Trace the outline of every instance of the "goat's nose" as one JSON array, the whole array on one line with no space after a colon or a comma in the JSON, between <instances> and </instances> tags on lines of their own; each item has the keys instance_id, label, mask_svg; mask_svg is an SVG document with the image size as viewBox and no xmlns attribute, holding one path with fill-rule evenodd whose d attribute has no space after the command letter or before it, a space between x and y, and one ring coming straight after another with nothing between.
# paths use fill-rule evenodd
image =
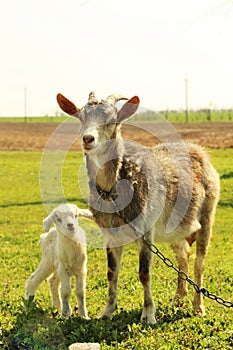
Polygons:
<instances>
[{"instance_id":1,"label":"goat's nose","mask_svg":"<svg viewBox=\"0 0 233 350\"><path fill-rule=\"evenodd\" d=\"M85 144L89 144L93 142L94 140L94 136L90 134L87 134L83 136L83 141Z\"/></svg>"},{"instance_id":2,"label":"goat's nose","mask_svg":"<svg viewBox=\"0 0 233 350\"><path fill-rule=\"evenodd\" d=\"M73 230L74 228L74 224L72 223L68 223L67 226L69 230Z\"/></svg>"}]
</instances>

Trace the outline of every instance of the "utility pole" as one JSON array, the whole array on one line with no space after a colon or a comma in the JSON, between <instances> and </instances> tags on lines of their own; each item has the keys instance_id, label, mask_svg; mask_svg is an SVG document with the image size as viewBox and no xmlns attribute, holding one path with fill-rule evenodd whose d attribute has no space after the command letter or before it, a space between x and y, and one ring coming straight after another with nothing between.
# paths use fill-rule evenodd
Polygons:
<instances>
[{"instance_id":1,"label":"utility pole","mask_svg":"<svg viewBox=\"0 0 233 350\"><path fill-rule=\"evenodd\" d=\"M24 88L24 121L26 124L27 120L27 88Z\"/></svg>"},{"instance_id":2,"label":"utility pole","mask_svg":"<svg viewBox=\"0 0 233 350\"><path fill-rule=\"evenodd\" d=\"M188 123L188 112L189 114L188 109L188 80L186 76L185 81L185 122Z\"/></svg>"}]
</instances>

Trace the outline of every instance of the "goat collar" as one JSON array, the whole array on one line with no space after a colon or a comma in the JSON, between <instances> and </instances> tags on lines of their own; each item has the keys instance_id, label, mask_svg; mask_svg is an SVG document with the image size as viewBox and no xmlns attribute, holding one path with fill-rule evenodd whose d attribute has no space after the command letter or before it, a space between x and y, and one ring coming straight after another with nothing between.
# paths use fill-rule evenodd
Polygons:
<instances>
[{"instance_id":1,"label":"goat collar","mask_svg":"<svg viewBox=\"0 0 233 350\"><path fill-rule=\"evenodd\" d=\"M116 193L115 190L114 186L110 191L103 190L100 186L96 185L96 189L100 197L105 200L114 200L116 195L118 194Z\"/></svg>"},{"instance_id":2,"label":"goat collar","mask_svg":"<svg viewBox=\"0 0 233 350\"><path fill-rule=\"evenodd\" d=\"M98 207L97 212L92 216L96 216L102 212L102 200L112 202L113 206L114 205L116 213L121 217L122 217L122 213L121 213L115 200L117 199L118 194L116 193L115 186L109 191L104 190L99 186L94 183L95 182L90 181L89 184L91 190L93 191L97 191L97 192L99 195L97 202Z\"/></svg>"},{"instance_id":3,"label":"goat collar","mask_svg":"<svg viewBox=\"0 0 233 350\"><path fill-rule=\"evenodd\" d=\"M90 189L93 191L97 191L98 195L99 193L99 198L106 200L114 201L116 199L117 195L116 191L115 190L115 186L109 191L107 191L103 189L98 185L91 181L90 180L89 185Z\"/></svg>"}]
</instances>

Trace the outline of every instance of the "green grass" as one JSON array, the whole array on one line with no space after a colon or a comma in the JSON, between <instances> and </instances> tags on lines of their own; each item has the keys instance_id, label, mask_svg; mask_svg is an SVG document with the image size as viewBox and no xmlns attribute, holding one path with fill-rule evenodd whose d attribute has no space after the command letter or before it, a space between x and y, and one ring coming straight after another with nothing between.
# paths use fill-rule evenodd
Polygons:
<instances>
[{"instance_id":1,"label":"green grass","mask_svg":"<svg viewBox=\"0 0 233 350\"><path fill-rule=\"evenodd\" d=\"M87 304L90 320L82 320L74 315L69 321L61 319L58 312L50 307L51 300L46 282L41 285L33 302L25 305L24 294L26 280L36 268L40 260L39 236L42 232L42 221L47 214L41 199L39 182L40 178L41 152L1 152L0 160L0 270L0 349L65 349L73 342L99 342L102 349L214 349L225 350L233 348L233 336L232 309L225 308L211 300L205 300L207 316L202 319L193 316L192 309L193 289L189 287L189 293L182 308L178 308L170 303L176 287L176 274L155 257L153 265L153 294L157 309L156 317L158 322L157 326L151 327L140 324L140 316L143 300L142 290L137 274L138 266L137 247L132 244L125 248L119 282L118 310L111 321L97 319L105 303L107 294L106 271L106 259L104 249L93 247L94 244L100 245L100 232L92 223L90 227L88 222L81 222L93 244L88 249ZM233 217L233 149L228 149L210 150L211 158L221 177L221 196L217 211L214 232L206 262L204 283L206 288L226 299L233 300L233 275L232 271L233 241L232 237ZM81 153L69 152L64 162L62 172L63 195L71 202L85 207L77 180L79 164L83 161ZM166 245L158 245L162 252L168 257L175 261L173 254ZM190 276L194 276L192 266L194 257L192 254ZM75 306L74 292L70 303ZM56 173L52 174L56 181Z\"/></svg>"},{"instance_id":2,"label":"green grass","mask_svg":"<svg viewBox=\"0 0 233 350\"><path fill-rule=\"evenodd\" d=\"M197 111L189 111L188 116L188 122L229 122L233 121L233 110L216 110L205 109ZM131 118L131 122L152 122L161 121L161 117L166 119L172 123L184 123L186 120L185 112L171 111L152 112L148 111L146 112L137 114ZM45 116L43 117L28 117L26 122L30 123L53 122L60 123L67 119L67 116L58 116L54 117L50 116ZM25 122L25 117L0 117L0 122Z\"/></svg>"},{"instance_id":3,"label":"green grass","mask_svg":"<svg viewBox=\"0 0 233 350\"><path fill-rule=\"evenodd\" d=\"M190 111L188 114L188 122L231 122L233 119L233 112L232 110L228 111L227 110L211 111L207 109L207 110L194 111ZM185 122L185 113L168 112L164 113L163 111L162 115L169 121L173 123L177 122L181 123Z\"/></svg>"},{"instance_id":4,"label":"green grass","mask_svg":"<svg viewBox=\"0 0 233 350\"><path fill-rule=\"evenodd\" d=\"M233 110L218 110L212 111L214 110L204 109L206 110L192 111L188 111L188 122L191 123L214 122L231 122L233 119ZM172 123L182 123L186 122L186 117L185 112L171 111L162 111L157 113L153 112L146 111L148 112L137 114L131 118L131 121L142 122L160 122L164 118Z\"/></svg>"}]
</instances>

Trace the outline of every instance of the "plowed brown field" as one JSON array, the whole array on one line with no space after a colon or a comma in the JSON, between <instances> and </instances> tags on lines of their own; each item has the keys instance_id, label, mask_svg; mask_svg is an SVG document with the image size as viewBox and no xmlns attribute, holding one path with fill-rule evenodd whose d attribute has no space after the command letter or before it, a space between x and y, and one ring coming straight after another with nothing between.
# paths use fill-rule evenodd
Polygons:
<instances>
[{"instance_id":1,"label":"plowed brown field","mask_svg":"<svg viewBox=\"0 0 233 350\"><path fill-rule=\"evenodd\" d=\"M226 123L206 123L174 124L172 127L171 124L142 123L133 125L123 125L123 134L124 138L136 141L148 146L163 141L176 141L180 139L196 143L208 147L218 148L223 147L233 147L233 122ZM5 151L22 150L31 151L44 149L48 141L52 142L54 149L63 149L67 147L67 141L73 143L71 149L76 150L80 150L79 130L79 123L66 123L60 125L56 123L26 123L0 122L0 150Z\"/></svg>"}]
</instances>

